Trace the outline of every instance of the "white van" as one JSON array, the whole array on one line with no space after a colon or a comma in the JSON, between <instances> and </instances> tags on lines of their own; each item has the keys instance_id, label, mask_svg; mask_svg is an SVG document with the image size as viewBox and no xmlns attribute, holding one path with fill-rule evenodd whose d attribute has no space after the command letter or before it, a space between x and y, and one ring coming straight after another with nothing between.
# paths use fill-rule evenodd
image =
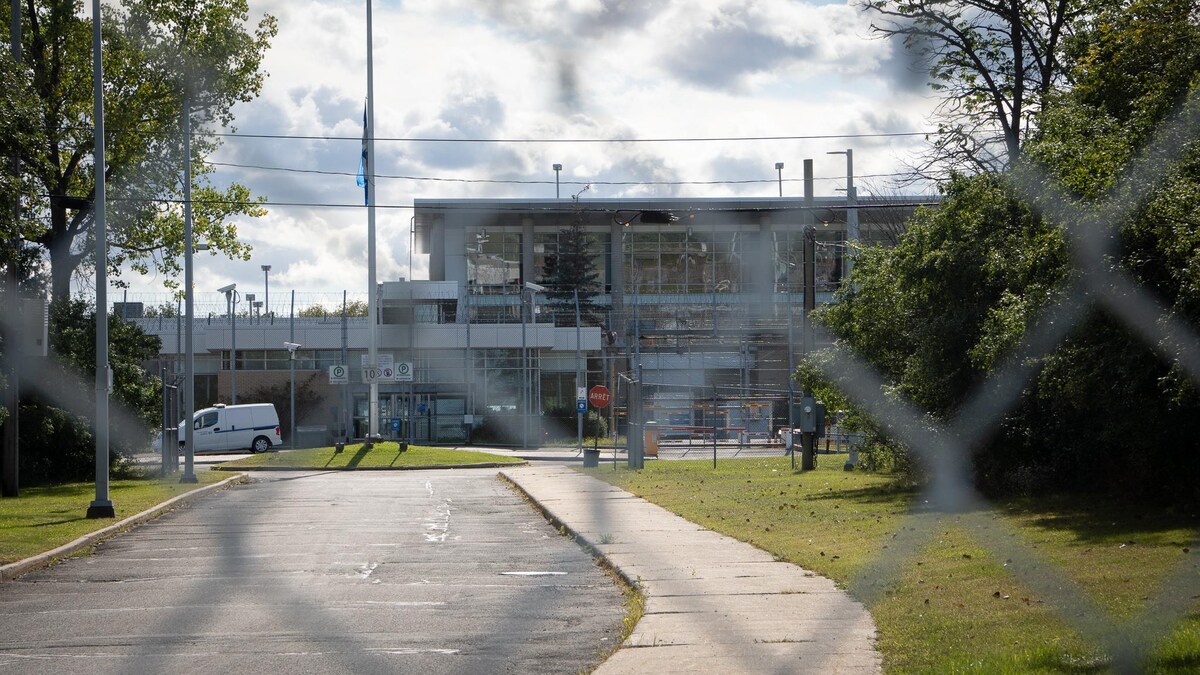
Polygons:
<instances>
[{"instance_id":1,"label":"white van","mask_svg":"<svg viewBox=\"0 0 1200 675\"><path fill-rule=\"evenodd\" d=\"M282 443L278 416L273 404L267 403L230 405L220 404L196 412L193 419L195 452L215 452L236 451L267 452L271 447ZM185 431L182 421L179 425L179 439L182 445Z\"/></svg>"}]
</instances>

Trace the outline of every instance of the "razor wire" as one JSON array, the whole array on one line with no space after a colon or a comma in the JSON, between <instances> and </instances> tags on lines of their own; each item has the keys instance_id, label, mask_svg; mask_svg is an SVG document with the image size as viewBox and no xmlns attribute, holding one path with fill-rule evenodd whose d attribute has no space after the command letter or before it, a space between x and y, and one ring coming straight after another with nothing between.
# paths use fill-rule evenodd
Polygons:
<instances>
[{"instance_id":1,"label":"razor wire","mask_svg":"<svg viewBox=\"0 0 1200 675\"><path fill-rule=\"evenodd\" d=\"M1182 368L1194 384L1200 385L1200 334L1114 263L1117 230L1177 165L1187 145L1200 139L1200 89L1163 124L1100 205L1077 205L1043 171L1030 167L1015 180L1017 194L1065 231L1077 273L1055 304L1043 309L1024 337L1023 345L968 397L954 418L938 425L911 403L898 399L881 375L844 347L834 347L830 361L819 365L823 373L925 463L931 477L887 552L873 560L850 581L847 588L869 606L902 577L904 564L914 558L930 541L938 524L957 524L977 536L980 546L1005 560L1018 581L1039 594L1067 624L1101 647L1119 672L1139 671L1151 647L1187 616L1200 590L1200 564L1191 555L1178 564L1157 594L1151 597L1139 615L1127 620L1110 619L1061 568L987 514L992 505L975 490L970 476L969 451L991 433L1019 400L1027 383L1035 375L1037 358L1047 356L1078 327L1089 310L1104 309L1123 323L1163 359Z\"/></svg>"}]
</instances>

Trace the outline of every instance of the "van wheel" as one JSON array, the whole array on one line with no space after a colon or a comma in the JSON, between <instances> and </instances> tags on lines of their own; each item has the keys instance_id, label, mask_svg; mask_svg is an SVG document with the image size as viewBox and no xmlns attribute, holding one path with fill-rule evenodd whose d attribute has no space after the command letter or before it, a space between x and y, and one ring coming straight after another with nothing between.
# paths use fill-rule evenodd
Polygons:
<instances>
[{"instance_id":1,"label":"van wheel","mask_svg":"<svg viewBox=\"0 0 1200 675\"><path fill-rule=\"evenodd\" d=\"M250 450L254 453L262 453L270 450L271 446L270 440L263 436L255 437Z\"/></svg>"}]
</instances>

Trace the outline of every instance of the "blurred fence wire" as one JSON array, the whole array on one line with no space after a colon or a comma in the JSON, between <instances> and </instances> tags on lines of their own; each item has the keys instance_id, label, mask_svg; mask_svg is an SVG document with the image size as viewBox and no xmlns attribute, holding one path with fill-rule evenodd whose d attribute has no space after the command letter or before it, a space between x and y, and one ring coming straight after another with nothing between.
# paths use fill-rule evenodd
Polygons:
<instances>
[{"instance_id":1,"label":"blurred fence wire","mask_svg":"<svg viewBox=\"0 0 1200 675\"><path fill-rule=\"evenodd\" d=\"M1044 310L1027 334L1024 345L970 396L955 419L939 426L915 406L896 400L883 378L852 353L840 349L824 366L825 374L845 388L846 393L917 454L932 476L895 540L849 584L850 590L869 605L902 577L905 568L935 536L941 525L957 524L977 535L979 544L1004 561L1019 581L1041 596L1070 625L1101 646L1112 659L1112 667L1120 672L1139 671L1150 648L1185 617L1200 590L1200 563L1186 555L1157 594L1151 597L1140 615L1121 622L1107 614L1053 562L990 515L990 504L973 487L970 462L972 448L996 429L1005 415L1015 406L1036 369L1036 358L1048 355L1078 326L1089 309L1101 309L1118 318L1164 359L1180 367L1200 386L1200 334L1114 264L1117 230L1177 165L1185 148L1200 135L1200 95L1193 95L1173 118L1164 124L1103 203L1084 207L1053 186L1050 176L1031 171L1017 185L1022 198L1064 228L1071 246L1077 275L1058 303Z\"/></svg>"}]
</instances>

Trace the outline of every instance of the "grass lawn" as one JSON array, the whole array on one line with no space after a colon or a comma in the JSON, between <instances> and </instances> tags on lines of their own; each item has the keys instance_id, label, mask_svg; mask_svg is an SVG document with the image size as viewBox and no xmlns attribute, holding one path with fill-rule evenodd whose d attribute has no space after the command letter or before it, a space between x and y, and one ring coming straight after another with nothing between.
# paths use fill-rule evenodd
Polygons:
<instances>
[{"instance_id":1,"label":"grass lawn","mask_svg":"<svg viewBox=\"0 0 1200 675\"><path fill-rule=\"evenodd\" d=\"M260 467L291 467L317 470L322 469L356 467L409 467L506 463L521 463L521 458L472 451L410 445L407 451L401 452L397 442L382 442L367 450L360 444L348 444L341 453L337 453L334 447L328 447L263 453L221 464L218 468L232 470Z\"/></svg>"},{"instance_id":2,"label":"grass lawn","mask_svg":"<svg viewBox=\"0 0 1200 675\"><path fill-rule=\"evenodd\" d=\"M77 483L46 487L29 487L20 489L20 497L0 499L0 564L6 564L50 550L136 514L178 495L201 486L229 478L228 474L200 471L196 473L199 484L181 484L177 475L162 479L126 480L112 480L108 490L116 512L116 519L86 519L86 510L95 497L95 483Z\"/></svg>"},{"instance_id":3,"label":"grass lawn","mask_svg":"<svg viewBox=\"0 0 1200 675\"><path fill-rule=\"evenodd\" d=\"M1111 663L1101 647L1085 638L1054 608L1062 595L1049 584L1026 587L1012 571L1028 554L1039 557L1052 574L1036 573L1037 580L1055 579L1078 588L1085 599L1084 615L1135 639L1143 635L1135 621L1158 616L1151 606L1162 599L1190 610L1184 620L1152 629L1146 641L1154 646L1150 660L1139 668L1154 672L1200 672L1200 580L1196 572L1197 516L1085 497L1008 500L994 504L989 512L943 516L908 516L918 493L897 487L888 476L840 470L846 455L827 455L813 473L792 472L788 458L723 460L715 471L709 461L652 461L640 472L605 465L587 472L639 495L705 527L727 534L841 583L867 603L879 627L879 645L887 672L1084 673L1109 671ZM1168 577L1185 569L1190 585L1185 594L1163 590Z\"/></svg>"}]
</instances>

